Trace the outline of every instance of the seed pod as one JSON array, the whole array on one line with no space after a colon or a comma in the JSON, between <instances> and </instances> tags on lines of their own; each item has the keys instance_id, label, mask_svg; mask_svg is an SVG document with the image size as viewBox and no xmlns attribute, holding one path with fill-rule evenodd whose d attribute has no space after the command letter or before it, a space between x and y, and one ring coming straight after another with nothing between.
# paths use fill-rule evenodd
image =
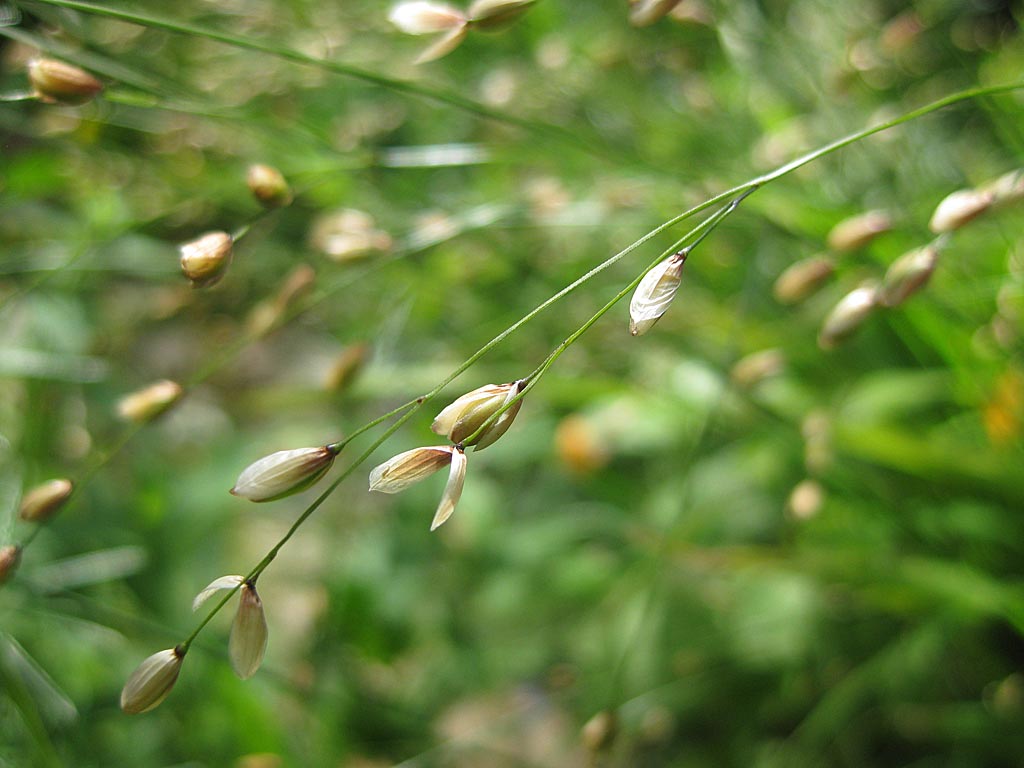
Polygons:
<instances>
[{"instance_id":1,"label":"seed pod","mask_svg":"<svg viewBox=\"0 0 1024 768\"><path fill-rule=\"evenodd\" d=\"M451 459L449 477L430 527L431 532L435 530L451 516L462 494L467 466L467 459L462 449L457 446L452 452Z\"/></svg>"},{"instance_id":2,"label":"seed pod","mask_svg":"<svg viewBox=\"0 0 1024 768\"><path fill-rule=\"evenodd\" d=\"M841 299L826 318L818 337L818 344L823 349L830 349L854 333L874 310L878 303L878 289L875 283L866 283L852 291Z\"/></svg>"},{"instance_id":3,"label":"seed pod","mask_svg":"<svg viewBox=\"0 0 1024 768\"><path fill-rule=\"evenodd\" d=\"M921 248L905 253L890 265L882 281L879 291L879 301L883 306L891 308L902 304L907 298L920 289L928 282L936 267L939 253L937 248L929 245Z\"/></svg>"},{"instance_id":4,"label":"seed pod","mask_svg":"<svg viewBox=\"0 0 1024 768\"><path fill-rule=\"evenodd\" d=\"M995 198L994 192L970 189L964 189L952 193L942 200L936 208L930 221L929 226L932 232L937 233L949 232L960 228L986 211L992 206Z\"/></svg>"},{"instance_id":5,"label":"seed pod","mask_svg":"<svg viewBox=\"0 0 1024 768\"><path fill-rule=\"evenodd\" d=\"M206 234L195 240L180 246L180 261L182 272L190 281L193 288L211 287L222 279L232 261L232 237L227 233L220 230Z\"/></svg>"},{"instance_id":6,"label":"seed pod","mask_svg":"<svg viewBox=\"0 0 1024 768\"><path fill-rule=\"evenodd\" d=\"M229 656L233 670L240 679L247 679L253 676L263 661L268 641L268 629L262 602L253 582L245 582L240 590L240 600L229 638Z\"/></svg>"},{"instance_id":7,"label":"seed pod","mask_svg":"<svg viewBox=\"0 0 1024 768\"><path fill-rule=\"evenodd\" d=\"M21 502L19 509L19 517L25 521L39 523L45 522L52 518L68 499L73 491L73 483L67 479L55 479L40 485L27 492Z\"/></svg>"},{"instance_id":8,"label":"seed pod","mask_svg":"<svg viewBox=\"0 0 1024 768\"><path fill-rule=\"evenodd\" d=\"M681 273L687 257L686 250L673 254L646 273L638 285L630 302L630 335L637 336L646 333L667 310L673 300L681 282Z\"/></svg>"},{"instance_id":9,"label":"seed pod","mask_svg":"<svg viewBox=\"0 0 1024 768\"><path fill-rule=\"evenodd\" d=\"M28 76L38 98L43 102L76 105L88 102L102 90L102 83L90 74L81 69L57 60L38 58L28 62Z\"/></svg>"},{"instance_id":10,"label":"seed pod","mask_svg":"<svg viewBox=\"0 0 1024 768\"><path fill-rule=\"evenodd\" d=\"M481 450L490 445L503 435L511 425L521 406L522 400L517 401L471 443L465 443L486 421L515 397L526 385L525 379L501 385L486 385L464 395L442 410L431 426L432 431L445 436L454 443L461 444L476 445L476 450Z\"/></svg>"},{"instance_id":11,"label":"seed pod","mask_svg":"<svg viewBox=\"0 0 1024 768\"><path fill-rule=\"evenodd\" d=\"M801 260L793 264L780 274L773 285L773 293L777 301L784 304L794 304L799 302L816 292L834 273L835 268L831 259L821 256L817 256Z\"/></svg>"},{"instance_id":12,"label":"seed pod","mask_svg":"<svg viewBox=\"0 0 1024 768\"><path fill-rule=\"evenodd\" d=\"M384 252L392 247L392 238L388 233L375 228L375 222L372 216L365 212L353 209L344 209L319 216L312 226L309 239L312 247L324 253L335 262L348 262L365 256L375 251Z\"/></svg>"},{"instance_id":13,"label":"seed pod","mask_svg":"<svg viewBox=\"0 0 1024 768\"><path fill-rule=\"evenodd\" d=\"M330 469L339 451L332 446L323 446L280 451L266 456L248 466L241 474L230 492L234 495L256 502L273 501L305 490L314 484Z\"/></svg>"},{"instance_id":14,"label":"seed pod","mask_svg":"<svg viewBox=\"0 0 1024 768\"><path fill-rule=\"evenodd\" d=\"M497 30L513 22L529 9L536 0L475 0L469 7L467 15L471 24L475 27L486 30Z\"/></svg>"},{"instance_id":15,"label":"seed pod","mask_svg":"<svg viewBox=\"0 0 1024 768\"><path fill-rule=\"evenodd\" d=\"M845 252L856 250L864 247L879 235L892 229L893 224L888 212L877 210L872 210L843 220L836 224L828 234L827 241L829 248L836 251Z\"/></svg>"},{"instance_id":16,"label":"seed pod","mask_svg":"<svg viewBox=\"0 0 1024 768\"><path fill-rule=\"evenodd\" d=\"M658 21L672 11L676 6L680 4L681 0L631 0L629 15L630 24L635 27L642 27L651 25Z\"/></svg>"},{"instance_id":17,"label":"seed pod","mask_svg":"<svg viewBox=\"0 0 1024 768\"><path fill-rule=\"evenodd\" d=\"M246 179L248 188L261 204L268 208L273 208L287 206L292 202L293 196L290 187L281 172L272 166L261 164L254 164L248 168Z\"/></svg>"},{"instance_id":18,"label":"seed pod","mask_svg":"<svg viewBox=\"0 0 1024 768\"><path fill-rule=\"evenodd\" d=\"M179 645L174 648L161 651L145 659L131 675L122 690L120 702L121 709L128 714L142 713L154 709L167 697L178 677L186 649Z\"/></svg>"},{"instance_id":19,"label":"seed pod","mask_svg":"<svg viewBox=\"0 0 1024 768\"><path fill-rule=\"evenodd\" d=\"M181 386L175 382L168 380L162 380L136 392L123 397L118 403L117 408L118 413L122 419L138 423L148 422L168 409L184 394Z\"/></svg>"},{"instance_id":20,"label":"seed pod","mask_svg":"<svg viewBox=\"0 0 1024 768\"><path fill-rule=\"evenodd\" d=\"M20 562L21 556L21 547L16 545L5 545L0 548L0 585L2 585L10 579L16 571Z\"/></svg>"},{"instance_id":21,"label":"seed pod","mask_svg":"<svg viewBox=\"0 0 1024 768\"><path fill-rule=\"evenodd\" d=\"M392 494L399 492L416 482L451 464L454 449L451 445L417 448L400 454L372 469L369 478L369 490Z\"/></svg>"}]
</instances>

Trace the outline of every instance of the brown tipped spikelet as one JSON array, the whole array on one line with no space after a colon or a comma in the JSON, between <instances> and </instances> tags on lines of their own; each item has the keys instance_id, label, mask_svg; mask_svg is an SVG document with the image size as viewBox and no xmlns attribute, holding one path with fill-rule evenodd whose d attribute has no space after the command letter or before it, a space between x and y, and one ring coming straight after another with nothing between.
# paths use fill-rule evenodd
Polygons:
<instances>
[{"instance_id":1,"label":"brown tipped spikelet","mask_svg":"<svg viewBox=\"0 0 1024 768\"><path fill-rule=\"evenodd\" d=\"M17 569L21 558L21 547L14 545L5 545L0 547L0 585L4 584L13 576Z\"/></svg>"},{"instance_id":2,"label":"brown tipped spikelet","mask_svg":"<svg viewBox=\"0 0 1024 768\"><path fill-rule=\"evenodd\" d=\"M536 0L475 0L468 8L468 21L476 28L487 30L498 30L512 23L530 8Z\"/></svg>"},{"instance_id":3,"label":"brown tipped spikelet","mask_svg":"<svg viewBox=\"0 0 1024 768\"><path fill-rule=\"evenodd\" d=\"M836 251L845 252L856 250L864 247L881 234L891 230L893 225L890 215L884 211L872 210L843 220L836 224L828 234L827 241L829 248Z\"/></svg>"},{"instance_id":4,"label":"brown tipped spikelet","mask_svg":"<svg viewBox=\"0 0 1024 768\"><path fill-rule=\"evenodd\" d=\"M339 451L334 445L279 451L264 457L250 465L242 472L230 492L234 495L256 502L272 501L306 490L322 478L331 467Z\"/></svg>"},{"instance_id":5,"label":"brown tipped spikelet","mask_svg":"<svg viewBox=\"0 0 1024 768\"><path fill-rule=\"evenodd\" d=\"M814 293L834 274L835 268L833 261L825 256L815 256L794 263L779 275L773 286L773 294L778 302L785 304L794 304L800 302Z\"/></svg>"},{"instance_id":6,"label":"brown tipped spikelet","mask_svg":"<svg viewBox=\"0 0 1024 768\"><path fill-rule=\"evenodd\" d=\"M120 704L122 710L128 714L137 714L149 711L157 707L168 696L178 677L187 649L180 645L174 648L160 651L144 660L130 676L121 693Z\"/></svg>"},{"instance_id":7,"label":"brown tipped spikelet","mask_svg":"<svg viewBox=\"0 0 1024 768\"><path fill-rule=\"evenodd\" d=\"M73 493L73 483L67 479L54 479L32 489L24 495L19 508L19 516L23 521L42 523L51 519Z\"/></svg>"},{"instance_id":8,"label":"brown tipped spikelet","mask_svg":"<svg viewBox=\"0 0 1024 768\"><path fill-rule=\"evenodd\" d=\"M169 409L172 405L180 399L184 392L181 386L172 380L162 380L138 391L125 396L118 402L117 409L119 416L124 420L139 423L145 423Z\"/></svg>"},{"instance_id":9,"label":"brown tipped spikelet","mask_svg":"<svg viewBox=\"0 0 1024 768\"><path fill-rule=\"evenodd\" d=\"M28 77L37 97L43 102L76 105L88 102L102 90L102 83L90 74L81 69L57 60L42 58L37 58L28 63Z\"/></svg>"},{"instance_id":10,"label":"brown tipped spikelet","mask_svg":"<svg viewBox=\"0 0 1024 768\"><path fill-rule=\"evenodd\" d=\"M879 301L881 305L889 308L898 306L928 283L937 265L939 253L935 246L926 246L904 254L891 264L886 273L879 289Z\"/></svg>"},{"instance_id":11,"label":"brown tipped spikelet","mask_svg":"<svg viewBox=\"0 0 1024 768\"><path fill-rule=\"evenodd\" d=\"M288 183L280 171L271 166L263 164L254 164L248 168L246 179L248 188L260 203L268 208L273 208L287 206L292 202L293 196Z\"/></svg>"},{"instance_id":12,"label":"brown tipped spikelet","mask_svg":"<svg viewBox=\"0 0 1024 768\"><path fill-rule=\"evenodd\" d=\"M852 291L841 299L826 318L818 337L819 346L823 349L831 349L854 333L878 306L878 286L874 283L866 283Z\"/></svg>"},{"instance_id":13,"label":"brown tipped spikelet","mask_svg":"<svg viewBox=\"0 0 1024 768\"><path fill-rule=\"evenodd\" d=\"M389 14L389 20L404 33L416 35L443 33L438 39L424 50L415 60L416 64L426 63L443 57L458 47L465 38L469 25L466 15L449 5L422 0L414 0L396 5Z\"/></svg>"},{"instance_id":14,"label":"brown tipped spikelet","mask_svg":"<svg viewBox=\"0 0 1024 768\"><path fill-rule=\"evenodd\" d=\"M991 207L995 199L994 191L986 190L964 189L951 193L939 203L934 212L929 224L931 231L937 234L952 231L960 228L985 212Z\"/></svg>"},{"instance_id":15,"label":"brown tipped spikelet","mask_svg":"<svg viewBox=\"0 0 1024 768\"><path fill-rule=\"evenodd\" d=\"M369 477L369 490L387 493L396 493L446 466L450 468L449 477L431 525L431 532L443 524L451 515L462 493L467 465L467 460L461 446L434 446L414 449L398 455L373 469Z\"/></svg>"},{"instance_id":16,"label":"brown tipped spikelet","mask_svg":"<svg viewBox=\"0 0 1024 768\"><path fill-rule=\"evenodd\" d=\"M194 288L211 287L221 280L229 267L232 257L233 239L227 232L215 231L206 234L195 240L180 246L180 263L183 274L188 278Z\"/></svg>"},{"instance_id":17,"label":"brown tipped spikelet","mask_svg":"<svg viewBox=\"0 0 1024 768\"><path fill-rule=\"evenodd\" d=\"M472 437L492 416L516 397L526 385L525 379L500 385L486 385L464 395L442 410L431 426L432 431L445 436L455 444L476 445L475 450L482 450L492 444L506 432L520 409L523 400L517 401L476 437Z\"/></svg>"}]
</instances>

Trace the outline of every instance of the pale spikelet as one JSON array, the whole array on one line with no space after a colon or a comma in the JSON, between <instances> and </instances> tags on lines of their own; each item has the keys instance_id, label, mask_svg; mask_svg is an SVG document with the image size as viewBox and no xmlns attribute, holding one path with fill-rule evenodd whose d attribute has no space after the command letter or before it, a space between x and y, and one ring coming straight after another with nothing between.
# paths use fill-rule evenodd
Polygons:
<instances>
[{"instance_id":1,"label":"pale spikelet","mask_svg":"<svg viewBox=\"0 0 1024 768\"><path fill-rule=\"evenodd\" d=\"M413 0L415 1L400 3L392 8L388 16L389 21L405 33L415 35L429 34L447 31L464 26L467 20L465 14L453 7L442 3L428 2L424 0Z\"/></svg>"},{"instance_id":2,"label":"pale spikelet","mask_svg":"<svg viewBox=\"0 0 1024 768\"><path fill-rule=\"evenodd\" d=\"M21 559L21 547L14 545L5 545L0 547L0 585L2 585L12 577L16 571Z\"/></svg>"},{"instance_id":3,"label":"pale spikelet","mask_svg":"<svg viewBox=\"0 0 1024 768\"><path fill-rule=\"evenodd\" d=\"M631 0L629 15L630 24L636 27L642 27L652 25L671 12L676 6L680 4L681 0Z\"/></svg>"},{"instance_id":4,"label":"pale spikelet","mask_svg":"<svg viewBox=\"0 0 1024 768\"><path fill-rule=\"evenodd\" d=\"M369 490L392 494L399 492L416 482L451 464L452 455L455 450L452 446L434 446L417 448L395 456L372 470L369 476Z\"/></svg>"},{"instance_id":5,"label":"pale spikelet","mask_svg":"<svg viewBox=\"0 0 1024 768\"><path fill-rule=\"evenodd\" d=\"M70 480L61 478L52 480L35 487L25 494L19 507L19 519L30 522L41 523L50 520L70 497L74 487Z\"/></svg>"},{"instance_id":6,"label":"pale spikelet","mask_svg":"<svg viewBox=\"0 0 1024 768\"><path fill-rule=\"evenodd\" d=\"M279 451L264 457L250 465L242 472L230 492L234 495L256 502L273 501L302 491L313 485L330 469L338 452L333 446L322 446Z\"/></svg>"},{"instance_id":7,"label":"pale spikelet","mask_svg":"<svg viewBox=\"0 0 1024 768\"><path fill-rule=\"evenodd\" d=\"M686 252L679 252L667 258L646 273L636 288L630 303L630 323L629 328L631 335L638 336L647 332L667 310L674 298L681 282L681 274L686 258Z\"/></svg>"},{"instance_id":8,"label":"pale spikelet","mask_svg":"<svg viewBox=\"0 0 1024 768\"><path fill-rule=\"evenodd\" d=\"M991 193L993 197L993 205L1002 207L1019 201L1024 198L1024 169L1019 169L1009 172L982 186L981 191Z\"/></svg>"},{"instance_id":9,"label":"pale spikelet","mask_svg":"<svg viewBox=\"0 0 1024 768\"><path fill-rule=\"evenodd\" d=\"M233 622L229 639L229 656L232 668L239 678L247 679L253 676L263 661L268 641L268 629L262 602L253 582L246 582L241 586L239 605Z\"/></svg>"},{"instance_id":10,"label":"pale spikelet","mask_svg":"<svg viewBox=\"0 0 1024 768\"><path fill-rule=\"evenodd\" d=\"M60 61L38 57L28 63L28 76L36 95L41 101L71 105L83 104L95 97L103 89L102 82L83 70Z\"/></svg>"},{"instance_id":11,"label":"pale spikelet","mask_svg":"<svg viewBox=\"0 0 1024 768\"><path fill-rule=\"evenodd\" d=\"M431 62L444 57L456 49L464 40L468 32L468 23L447 32L426 48L412 62L417 65Z\"/></svg>"},{"instance_id":12,"label":"pale spikelet","mask_svg":"<svg viewBox=\"0 0 1024 768\"><path fill-rule=\"evenodd\" d=\"M824 349L831 349L855 332L875 309L878 304L878 288L876 283L867 283L855 289L841 299L826 318L818 337L819 346Z\"/></svg>"},{"instance_id":13,"label":"pale spikelet","mask_svg":"<svg viewBox=\"0 0 1024 768\"><path fill-rule=\"evenodd\" d=\"M279 170L266 164L254 164L248 168L246 178L247 186L258 201L267 208L273 208L287 206L292 202L293 196L287 181Z\"/></svg>"},{"instance_id":14,"label":"pale spikelet","mask_svg":"<svg viewBox=\"0 0 1024 768\"><path fill-rule=\"evenodd\" d=\"M117 411L122 419L138 423L145 423L159 415L171 407L184 394L181 386L172 380L162 380L138 391L125 396L118 402Z\"/></svg>"},{"instance_id":15,"label":"pale spikelet","mask_svg":"<svg viewBox=\"0 0 1024 768\"><path fill-rule=\"evenodd\" d=\"M730 372L730 377L734 384L742 389L749 389L766 379L778 375L785 368L785 357L779 349L766 349L746 355L736 362Z\"/></svg>"},{"instance_id":16,"label":"pale spikelet","mask_svg":"<svg viewBox=\"0 0 1024 768\"><path fill-rule=\"evenodd\" d=\"M605 752L612 746L618 734L619 726L617 714L612 710L601 710L585 723L581 731L581 740L586 750L592 754L597 754Z\"/></svg>"},{"instance_id":17,"label":"pale spikelet","mask_svg":"<svg viewBox=\"0 0 1024 768\"><path fill-rule=\"evenodd\" d=\"M937 233L949 232L958 229L988 210L993 204L995 196L992 191L969 189L964 189L952 193L942 200L936 208L930 221L929 226L932 232Z\"/></svg>"},{"instance_id":18,"label":"pale spikelet","mask_svg":"<svg viewBox=\"0 0 1024 768\"><path fill-rule=\"evenodd\" d=\"M160 651L144 660L130 676L121 693L120 706L125 713L134 714L146 712L155 708L167 697L177 680L186 651L184 647L179 645L174 648Z\"/></svg>"},{"instance_id":19,"label":"pale spikelet","mask_svg":"<svg viewBox=\"0 0 1024 768\"><path fill-rule=\"evenodd\" d=\"M315 272L309 265L301 264L293 269L286 277L279 292L272 298L258 303L249 314L247 325L250 333L256 336L264 335L275 328L285 319L289 309L311 289L315 281Z\"/></svg>"},{"instance_id":20,"label":"pale spikelet","mask_svg":"<svg viewBox=\"0 0 1024 768\"><path fill-rule=\"evenodd\" d=\"M815 292L833 275L835 268L831 259L821 256L817 256L801 260L793 264L780 274L773 286L773 294L778 302L785 304L796 304Z\"/></svg>"},{"instance_id":21,"label":"pale spikelet","mask_svg":"<svg viewBox=\"0 0 1024 768\"><path fill-rule=\"evenodd\" d=\"M370 345L363 343L357 343L345 348L335 360L327 374L324 385L326 390L340 393L345 391L352 386L369 359L371 350Z\"/></svg>"},{"instance_id":22,"label":"pale spikelet","mask_svg":"<svg viewBox=\"0 0 1024 768\"><path fill-rule=\"evenodd\" d=\"M218 591L234 589L245 582L245 577L238 575L229 575L220 577L212 582L199 593L194 599L191 610L195 611L208 599Z\"/></svg>"},{"instance_id":23,"label":"pale spikelet","mask_svg":"<svg viewBox=\"0 0 1024 768\"><path fill-rule=\"evenodd\" d=\"M824 502L825 493L820 483L812 479L805 479L796 485L792 490L786 502L786 509L790 516L798 520L807 520L818 514Z\"/></svg>"},{"instance_id":24,"label":"pale spikelet","mask_svg":"<svg viewBox=\"0 0 1024 768\"><path fill-rule=\"evenodd\" d=\"M193 288L211 287L221 280L231 263L233 240L228 233L221 231L208 232L199 238L179 246L181 271L189 280Z\"/></svg>"},{"instance_id":25,"label":"pale spikelet","mask_svg":"<svg viewBox=\"0 0 1024 768\"><path fill-rule=\"evenodd\" d=\"M505 433L519 411L522 400L517 401L470 443L466 442L486 421L515 397L526 384L525 380L499 385L489 384L465 394L441 411L431 426L432 431L445 436L454 443L471 445L476 444L476 450L481 450L494 442Z\"/></svg>"},{"instance_id":26,"label":"pale spikelet","mask_svg":"<svg viewBox=\"0 0 1024 768\"><path fill-rule=\"evenodd\" d=\"M451 516L462 494L467 466L467 459L464 452L457 446L451 454L451 459L449 477L430 527L431 532L435 530Z\"/></svg>"},{"instance_id":27,"label":"pale spikelet","mask_svg":"<svg viewBox=\"0 0 1024 768\"><path fill-rule=\"evenodd\" d=\"M843 220L836 224L829 233L827 237L828 247L835 251L844 252L856 250L864 247L881 234L890 231L893 225L890 215L884 211L872 210Z\"/></svg>"},{"instance_id":28,"label":"pale spikelet","mask_svg":"<svg viewBox=\"0 0 1024 768\"><path fill-rule=\"evenodd\" d=\"M535 0L476 0L469 6L467 14L470 22L474 27L487 30L494 30L499 29L515 21L532 6Z\"/></svg>"},{"instance_id":29,"label":"pale spikelet","mask_svg":"<svg viewBox=\"0 0 1024 768\"><path fill-rule=\"evenodd\" d=\"M937 265L939 252L935 246L927 246L905 253L890 265L882 281L879 291L879 302L883 307L896 307L927 284Z\"/></svg>"},{"instance_id":30,"label":"pale spikelet","mask_svg":"<svg viewBox=\"0 0 1024 768\"><path fill-rule=\"evenodd\" d=\"M358 259L371 253L387 251L392 245L392 238L386 232L376 229L373 217L362 211L351 209L343 209L320 216L311 227L310 244L336 262L346 262Z\"/></svg>"}]
</instances>

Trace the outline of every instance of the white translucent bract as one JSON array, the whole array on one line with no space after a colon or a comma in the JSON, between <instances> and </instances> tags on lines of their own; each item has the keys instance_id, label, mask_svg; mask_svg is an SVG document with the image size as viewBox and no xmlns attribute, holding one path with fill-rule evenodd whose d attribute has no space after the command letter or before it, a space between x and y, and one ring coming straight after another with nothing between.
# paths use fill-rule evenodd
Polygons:
<instances>
[{"instance_id":1,"label":"white translucent bract","mask_svg":"<svg viewBox=\"0 0 1024 768\"><path fill-rule=\"evenodd\" d=\"M233 589L243 583L245 579L240 575L227 575L214 580L195 597L192 606L193 611L197 610L208 598L218 591Z\"/></svg>"},{"instance_id":2,"label":"white translucent bract","mask_svg":"<svg viewBox=\"0 0 1024 768\"><path fill-rule=\"evenodd\" d=\"M401 3L392 8L388 17L391 22L403 32L414 35L429 34L450 30L464 25L466 21L466 16L453 7L440 3L428 2L423 0Z\"/></svg>"},{"instance_id":3,"label":"white translucent bract","mask_svg":"<svg viewBox=\"0 0 1024 768\"><path fill-rule=\"evenodd\" d=\"M678 254L674 254L660 263L644 275L636 289L630 303L630 333L634 336L641 335L651 328L667 310L674 298L681 282L681 271L686 259Z\"/></svg>"},{"instance_id":4,"label":"white translucent bract","mask_svg":"<svg viewBox=\"0 0 1024 768\"><path fill-rule=\"evenodd\" d=\"M461 496L463 490L467 466L467 459L463 451L455 449L452 453L449 477L441 499L430 527L431 531L435 530L451 516Z\"/></svg>"}]
</instances>

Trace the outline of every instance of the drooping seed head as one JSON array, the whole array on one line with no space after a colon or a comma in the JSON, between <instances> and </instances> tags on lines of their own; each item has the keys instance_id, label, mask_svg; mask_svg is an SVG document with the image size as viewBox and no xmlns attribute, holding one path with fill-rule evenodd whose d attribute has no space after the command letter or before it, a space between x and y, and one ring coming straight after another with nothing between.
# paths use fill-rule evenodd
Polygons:
<instances>
[{"instance_id":1,"label":"drooping seed head","mask_svg":"<svg viewBox=\"0 0 1024 768\"><path fill-rule=\"evenodd\" d=\"M816 292L834 273L835 268L831 259L821 256L817 256L801 260L793 264L781 273L773 285L773 293L777 301L784 304L794 304L799 302Z\"/></svg>"},{"instance_id":2,"label":"drooping seed head","mask_svg":"<svg viewBox=\"0 0 1024 768\"><path fill-rule=\"evenodd\" d=\"M638 285L630 302L630 335L637 336L646 333L667 310L674 298L681 282L681 274L686 258L686 252L679 252L667 258L646 273Z\"/></svg>"},{"instance_id":3,"label":"drooping seed head","mask_svg":"<svg viewBox=\"0 0 1024 768\"><path fill-rule=\"evenodd\" d=\"M855 289L841 299L826 318L819 333L818 340L819 346L824 349L831 349L855 332L878 306L878 286L874 283L867 283Z\"/></svg>"},{"instance_id":4,"label":"drooping seed head","mask_svg":"<svg viewBox=\"0 0 1024 768\"><path fill-rule=\"evenodd\" d=\"M167 410L184 394L181 386L172 380L162 380L138 391L125 396L118 402L117 409L119 415L122 419L138 423L144 423L149 421Z\"/></svg>"},{"instance_id":5,"label":"drooping seed head","mask_svg":"<svg viewBox=\"0 0 1024 768\"><path fill-rule=\"evenodd\" d=\"M271 166L263 164L254 164L248 168L246 179L248 188L260 203L268 208L273 208L287 206L292 202L293 196L287 181L279 170Z\"/></svg>"},{"instance_id":6,"label":"drooping seed head","mask_svg":"<svg viewBox=\"0 0 1024 768\"><path fill-rule=\"evenodd\" d=\"M840 252L848 252L862 248L880 235L891 230L893 226L892 218L886 211L872 210L845 219L836 224L828 234L827 242L830 249Z\"/></svg>"},{"instance_id":7,"label":"drooping seed head","mask_svg":"<svg viewBox=\"0 0 1024 768\"><path fill-rule=\"evenodd\" d=\"M247 679L253 676L263 661L268 641L268 629L262 601L257 593L254 582L246 582L241 586L239 605L233 622L229 639L229 656L232 668L239 678Z\"/></svg>"},{"instance_id":8,"label":"drooping seed head","mask_svg":"<svg viewBox=\"0 0 1024 768\"><path fill-rule=\"evenodd\" d=\"M21 555L21 547L16 545L5 545L0 548L0 585L6 583L15 573L20 563Z\"/></svg>"},{"instance_id":9,"label":"drooping seed head","mask_svg":"<svg viewBox=\"0 0 1024 768\"><path fill-rule=\"evenodd\" d=\"M929 226L932 232L937 233L949 232L960 228L979 216L991 207L995 199L994 192L987 190L964 189L952 193L942 200L936 208L930 221Z\"/></svg>"},{"instance_id":10,"label":"drooping seed head","mask_svg":"<svg viewBox=\"0 0 1024 768\"><path fill-rule=\"evenodd\" d=\"M193 288L200 288L213 286L222 279L232 260L233 239L227 232L215 231L206 234L195 240L180 246L180 263L183 274L190 280Z\"/></svg>"},{"instance_id":11,"label":"drooping seed head","mask_svg":"<svg viewBox=\"0 0 1024 768\"><path fill-rule=\"evenodd\" d=\"M879 291L879 301L883 306L891 308L902 304L906 299L926 285L934 272L937 265L939 253L935 246L926 246L905 253L890 265L882 281Z\"/></svg>"},{"instance_id":12,"label":"drooping seed head","mask_svg":"<svg viewBox=\"0 0 1024 768\"><path fill-rule=\"evenodd\" d=\"M38 98L44 102L77 105L86 103L96 96L103 88L102 83L90 74L79 68L54 59L38 58L28 62L28 76Z\"/></svg>"},{"instance_id":13,"label":"drooping seed head","mask_svg":"<svg viewBox=\"0 0 1024 768\"><path fill-rule=\"evenodd\" d=\"M462 449L457 447L452 451L451 458L449 477L430 527L431 532L435 530L451 516L461 496L463 490L467 466L467 459Z\"/></svg>"},{"instance_id":14,"label":"drooping seed head","mask_svg":"<svg viewBox=\"0 0 1024 768\"><path fill-rule=\"evenodd\" d=\"M474 27L486 30L497 30L515 21L531 7L536 0L475 0L469 7L467 14L470 22Z\"/></svg>"},{"instance_id":15,"label":"drooping seed head","mask_svg":"<svg viewBox=\"0 0 1024 768\"><path fill-rule=\"evenodd\" d=\"M494 442L506 432L520 409L522 400L516 402L471 442L466 442L483 424L517 395L525 385L525 380L499 385L485 385L462 396L444 409L432 423L431 430L438 434L443 435L456 444L476 445L476 450L481 450Z\"/></svg>"},{"instance_id":16,"label":"drooping seed head","mask_svg":"<svg viewBox=\"0 0 1024 768\"><path fill-rule=\"evenodd\" d=\"M643 27L651 25L658 21L672 11L676 6L680 4L681 0L631 0L629 15L630 24L635 27Z\"/></svg>"},{"instance_id":17,"label":"drooping seed head","mask_svg":"<svg viewBox=\"0 0 1024 768\"><path fill-rule=\"evenodd\" d=\"M144 660L130 676L121 693L120 704L122 710L128 714L136 714L150 711L156 707L167 697L177 680L186 651L181 645L174 648L160 651Z\"/></svg>"},{"instance_id":18,"label":"drooping seed head","mask_svg":"<svg viewBox=\"0 0 1024 768\"><path fill-rule=\"evenodd\" d=\"M416 482L430 475L444 467L450 465L455 448L451 446L434 446L417 448L395 456L372 470L369 476L369 490L390 494L399 492Z\"/></svg>"},{"instance_id":19,"label":"drooping seed head","mask_svg":"<svg viewBox=\"0 0 1024 768\"><path fill-rule=\"evenodd\" d=\"M73 491L73 485L70 480L61 478L49 481L32 489L23 497L19 509L19 517L25 521L39 523L45 522L52 518L68 499Z\"/></svg>"},{"instance_id":20,"label":"drooping seed head","mask_svg":"<svg viewBox=\"0 0 1024 768\"><path fill-rule=\"evenodd\" d=\"M230 492L234 495L256 502L273 501L305 490L317 482L331 467L338 452L329 446L322 446L279 451L264 457L250 465L242 472Z\"/></svg>"}]
</instances>

